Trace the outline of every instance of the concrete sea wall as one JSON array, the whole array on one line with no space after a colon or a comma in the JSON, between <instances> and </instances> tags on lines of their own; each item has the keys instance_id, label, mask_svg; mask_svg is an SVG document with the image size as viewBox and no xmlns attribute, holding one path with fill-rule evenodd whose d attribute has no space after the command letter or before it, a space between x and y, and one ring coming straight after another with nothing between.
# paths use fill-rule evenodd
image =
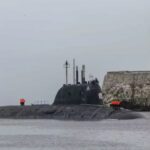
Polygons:
<instances>
[{"instance_id":1,"label":"concrete sea wall","mask_svg":"<svg viewBox=\"0 0 150 150\"><path fill-rule=\"evenodd\" d=\"M119 72L108 72L105 77L104 80L102 89L104 97L104 102L108 104L109 103L114 99L120 99L132 102L135 104L143 106L150 106L150 71L123 71Z\"/></svg>"}]
</instances>

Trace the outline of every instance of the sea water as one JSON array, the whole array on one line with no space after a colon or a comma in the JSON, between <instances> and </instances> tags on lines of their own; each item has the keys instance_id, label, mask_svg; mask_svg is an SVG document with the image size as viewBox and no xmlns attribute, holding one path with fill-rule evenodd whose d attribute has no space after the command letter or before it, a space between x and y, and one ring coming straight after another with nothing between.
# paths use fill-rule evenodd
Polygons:
<instances>
[{"instance_id":1,"label":"sea water","mask_svg":"<svg viewBox=\"0 0 150 150\"><path fill-rule=\"evenodd\" d=\"M8 149L15 150L150 150L150 113L144 113L145 118L141 119L129 120L106 120L94 122L88 122L66 121L44 120L6 120L0 119L0 150L10 150Z\"/></svg>"}]
</instances>

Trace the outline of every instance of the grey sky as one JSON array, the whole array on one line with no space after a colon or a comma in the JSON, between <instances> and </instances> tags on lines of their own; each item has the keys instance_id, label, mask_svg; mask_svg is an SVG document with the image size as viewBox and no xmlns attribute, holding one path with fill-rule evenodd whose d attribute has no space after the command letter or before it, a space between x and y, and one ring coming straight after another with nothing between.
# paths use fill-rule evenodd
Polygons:
<instances>
[{"instance_id":1,"label":"grey sky","mask_svg":"<svg viewBox=\"0 0 150 150\"><path fill-rule=\"evenodd\" d=\"M87 70L87 77L91 74L99 78L101 83L106 72L111 70L150 70L150 0L0 0L0 73L0 105L18 104L18 98L26 98L29 104L41 100L48 100L52 102L57 91L64 82L64 72L63 65L65 60L68 59L71 64L74 57L79 65L86 64ZM71 68L70 69L70 83L72 81Z\"/></svg>"}]
</instances>

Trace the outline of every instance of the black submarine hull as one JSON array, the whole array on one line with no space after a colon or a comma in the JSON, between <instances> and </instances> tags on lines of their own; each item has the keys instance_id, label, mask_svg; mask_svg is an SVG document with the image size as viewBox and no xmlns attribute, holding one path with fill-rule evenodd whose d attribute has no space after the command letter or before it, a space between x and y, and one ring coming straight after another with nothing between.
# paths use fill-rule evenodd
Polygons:
<instances>
[{"instance_id":1,"label":"black submarine hull","mask_svg":"<svg viewBox=\"0 0 150 150\"><path fill-rule=\"evenodd\" d=\"M121 110L117 110L117 111L111 108L106 106L90 105L34 105L32 106L10 106L0 107L0 119L45 119L64 120L84 121L99 121L105 119L135 119L144 117L140 114L141 113L130 111L125 109Z\"/></svg>"}]
</instances>

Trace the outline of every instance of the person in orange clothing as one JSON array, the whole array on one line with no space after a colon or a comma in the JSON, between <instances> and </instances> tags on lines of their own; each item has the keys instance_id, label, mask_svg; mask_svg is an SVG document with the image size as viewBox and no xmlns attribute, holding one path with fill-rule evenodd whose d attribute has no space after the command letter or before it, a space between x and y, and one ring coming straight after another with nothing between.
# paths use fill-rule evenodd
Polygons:
<instances>
[{"instance_id":1,"label":"person in orange clothing","mask_svg":"<svg viewBox=\"0 0 150 150\"><path fill-rule=\"evenodd\" d=\"M122 102L119 100L113 100L111 103L111 107L113 107L115 109L120 109L121 105Z\"/></svg>"},{"instance_id":2,"label":"person in orange clothing","mask_svg":"<svg viewBox=\"0 0 150 150\"><path fill-rule=\"evenodd\" d=\"M21 100L20 98L20 105L23 106L25 105L26 100L22 98Z\"/></svg>"}]
</instances>

